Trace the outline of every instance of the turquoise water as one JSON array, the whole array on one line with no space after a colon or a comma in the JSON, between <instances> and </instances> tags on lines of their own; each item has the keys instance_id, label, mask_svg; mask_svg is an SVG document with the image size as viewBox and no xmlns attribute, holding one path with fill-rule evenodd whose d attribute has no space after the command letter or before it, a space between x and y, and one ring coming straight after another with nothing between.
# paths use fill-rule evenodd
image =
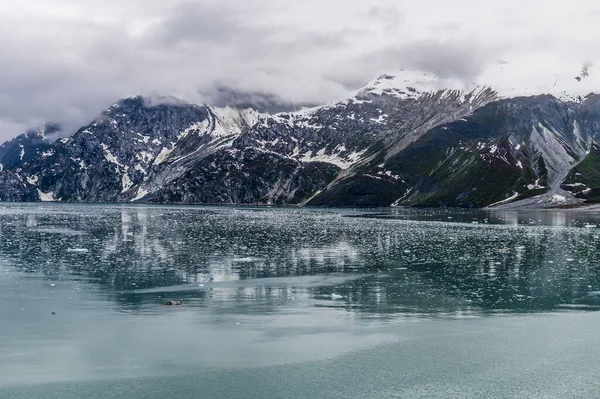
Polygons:
<instances>
[{"instance_id":1,"label":"turquoise water","mask_svg":"<svg viewBox=\"0 0 600 399\"><path fill-rule=\"evenodd\" d=\"M56 205L1 205L0 210L0 398L367 398L372 397L559 398L600 396L596 374L600 361L596 340L600 325L600 215L571 212L506 212L431 210L374 210ZM164 306L164 301L182 301L180 306Z\"/></svg>"}]
</instances>

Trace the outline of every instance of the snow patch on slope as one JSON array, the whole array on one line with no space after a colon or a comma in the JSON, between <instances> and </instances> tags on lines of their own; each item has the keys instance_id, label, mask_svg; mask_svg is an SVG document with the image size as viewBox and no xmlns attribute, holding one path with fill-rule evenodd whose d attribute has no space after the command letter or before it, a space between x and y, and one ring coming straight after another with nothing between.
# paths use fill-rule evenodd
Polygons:
<instances>
[{"instance_id":1,"label":"snow patch on slope","mask_svg":"<svg viewBox=\"0 0 600 399\"><path fill-rule=\"evenodd\" d=\"M303 155L299 160L303 162L322 162L334 164L342 169L347 169L356 163L359 158L363 155L366 150L355 152L345 155L341 153L344 149L337 147L332 154L326 154L326 148L322 148L313 155L313 151L309 151L303 154Z\"/></svg>"},{"instance_id":2,"label":"snow patch on slope","mask_svg":"<svg viewBox=\"0 0 600 399\"><path fill-rule=\"evenodd\" d=\"M27 180L30 185L36 185L39 179L37 174L33 176L27 177Z\"/></svg>"},{"instance_id":3,"label":"snow patch on slope","mask_svg":"<svg viewBox=\"0 0 600 399\"><path fill-rule=\"evenodd\" d=\"M466 90L469 88L457 80L442 79L437 76L417 71L407 70L401 70L397 72L385 74L370 82L356 93L355 96L361 97L368 94L379 96L387 95L402 99L416 98L426 93L436 92L442 90ZM478 85L472 85L471 90L473 89Z\"/></svg>"},{"instance_id":4,"label":"snow patch on slope","mask_svg":"<svg viewBox=\"0 0 600 399\"><path fill-rule=\"evenodd\" d=\"M122 193L124 193L130 190L133 185L133 183L130 178L128 174L128 168L126 168L124 174L123 172L122 181Z\"/></svg>"},{"instance_id":5,"label":"snow patch on slope","mask_svg":"<svg viewBox=\"0 0 600 399\"><path fill-rule=\"evenodd\" d=\"M125 167L118 160L111 152L106 144L102 143L101 146L104 152L104 157L107 161L116 165L120 167Z\"/></svg>"},{"instance_id":6,"label":"snow patch on slope","mask_svg":"<svg viewBox=\"0 0 600 399\"><path fill-rule=\"evenodd\" d=\"M501 201L488 205L488 207L494 207L494 206L506 204L517 199L519 197L519 193L517 193L515 192L514 194L507 198Z\"/></svg>"},{"instance_id":7,"label":"snow patch on slope","mask_svg":"<svg viewBox=\"0 0 600 399\"><path fill-rule=\"evenodd\" d=\"M159 165L163 163L169 156L172 153L174 149L174 147L170 149L165 147L163 147L161 151L154 161L154 165Z\"/></svg>"},{"instance_id":8,"label":"snow patch on slope","mask_svg":"<svg viewBox=\"0 0 600 399\"><path fill-rule=\"evenodd\" d=\"M39 200L42 202L55 202L57 201L55 197L53 192L45 193L38 189L37 188L38 197L39 195Z\"/></svg>"},{"instance_id":9,"label":"snow patch on slope","mask_svg":"<svg viewBox=\"0 0 600 399\"><path fill-rule=\"evenodd\" d=\"M218 138L233 135L240 135L244 129L251 127L258 123L260 115L257 111L250 109L241 110L229 107L225 107L221 108L217 107L208 107L214 116L214 120L211 134L214 138Z\"/></svg>"},{"instance_id":10,"label":"snow patch on slope","mask_svg":"<svg viewBox=\"0 0 600 399\"><path fill-rule=\"evenodd\" d=\"M148 191L141 187L139 187L136 195L131 201L132 202L138 201L139 200L143 198L150 193Z\"/></svg>"}]
</instances>

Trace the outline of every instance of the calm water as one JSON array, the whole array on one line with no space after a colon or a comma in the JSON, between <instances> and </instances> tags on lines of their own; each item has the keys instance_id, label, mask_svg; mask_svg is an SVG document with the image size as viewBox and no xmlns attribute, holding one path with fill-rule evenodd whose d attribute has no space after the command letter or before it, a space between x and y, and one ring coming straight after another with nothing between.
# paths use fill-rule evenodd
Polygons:
<instances>
[{"instance_id":1,"label":"calm water","mask_svg":"<svg viewBox=\"0 0 600 399\"><path fill-rule=\"evenodd\" d=\"M55 205L1 205L0 210L0 398L402 398L541 398L600 397L600 311L600 215L570 212L493 212L389 210L336 210ZM163 306L167 300L182 301L182 306Z\"/></svg>"}]
</instances>

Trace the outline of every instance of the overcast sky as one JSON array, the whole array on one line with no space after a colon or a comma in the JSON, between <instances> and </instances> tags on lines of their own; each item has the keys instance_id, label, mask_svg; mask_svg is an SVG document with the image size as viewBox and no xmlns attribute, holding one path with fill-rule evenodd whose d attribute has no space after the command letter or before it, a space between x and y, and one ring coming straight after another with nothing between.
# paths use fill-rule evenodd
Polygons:
<instances>
[{"instance_id":1,"label":"overcast sky","mask_svg":"<svg viewBox=\"0 0 600 399\"><path fill-rule=\"evenodd\" d=\"M176 96L195 102L206 101L218 86L277 95L290 102L317 103L339 99L382 73L404 68L424 71L441 77L494 85L516 93L531 93L564 90L581 93L600 90L600 5L597 1L509 0L494 3L480 0L361 0L26 0L0 0L0 139L5 139L46 121L60 122L72 129L89 121L117 99L135 94ZM585 64L590 75L579 82L575 80Z\"/></svg>"}]
</instances>

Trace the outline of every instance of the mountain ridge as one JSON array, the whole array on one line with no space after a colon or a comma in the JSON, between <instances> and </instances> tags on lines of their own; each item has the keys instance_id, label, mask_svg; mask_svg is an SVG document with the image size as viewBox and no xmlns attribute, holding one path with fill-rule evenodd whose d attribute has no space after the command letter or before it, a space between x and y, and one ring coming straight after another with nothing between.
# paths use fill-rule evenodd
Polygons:
<instances>
[{"instance_id":1,"label":"mountain ridge","mask_svg":"<svg viewBox=\"0 0 600 399\"><path fill-rule=\"evenodd\" d=\"M459 206L470 207L503 206L516 200L529 201L529 206L552 206L584 203L596 190L596 178L579 179L572 171L593 152L600 135L600 96L591 94L579 102L561 100L551 95L504 98L490 87L480 85L441 87L441 81L430 75L403 72L396 76L386 74L370 82L347 99L329 104L287 112L267 113L254 110L193 104L172 98L149 99L141 96L128 97L112 105L91 123L81 128L71 136L57 140L27 159L20 158L0 173L0 200L35 201L142 202L208 204L280 204L354 206Z\"/></svg>"}]
</instances>

